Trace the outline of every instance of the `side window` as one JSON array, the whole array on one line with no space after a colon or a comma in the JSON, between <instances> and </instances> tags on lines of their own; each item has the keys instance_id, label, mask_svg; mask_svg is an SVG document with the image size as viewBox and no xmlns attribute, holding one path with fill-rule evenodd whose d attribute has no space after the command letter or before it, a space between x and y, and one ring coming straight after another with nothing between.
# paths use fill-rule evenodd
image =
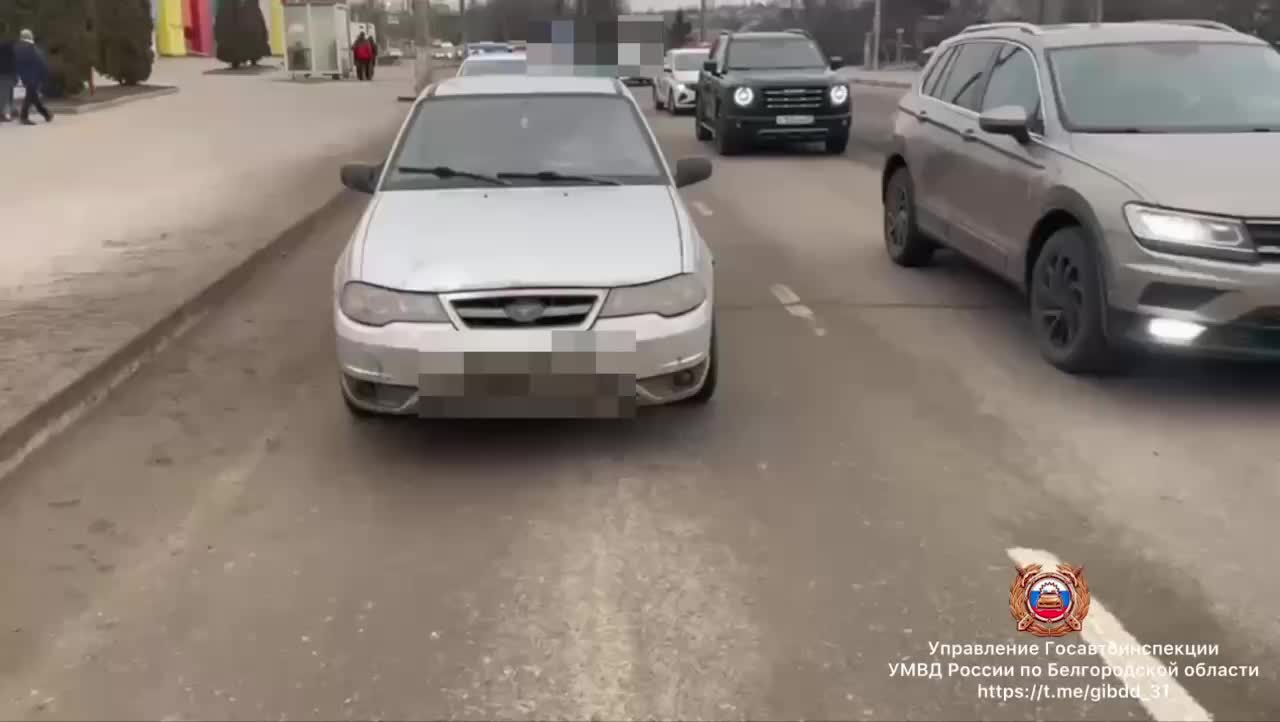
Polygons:
<instances>
[{"instance_id":1,"label":"side window","mask_svg":"<svg viewBox=\"0 0 1280 722\"><path fill-rule=\"evenodd\" d=\"M924 80L922 84L922 94L929 96L936 97L938 88L940 82L946 75L946 69L957 52L953 47L945 50L935 61L932 65L928 75Z\"/></svg>"},{"instance_id":2,"label":"side window","mask_svg":"<svg viewBox=\"0 0 1280 722\"><path fill-rule=\"evenodd\" d=\"M988 67L995 49L994 43L972 42L959 46L955 59L951 63L951 68L937 97L942 101L975 111L977 111Z\"/></svg>"},{"instance_id":3,"label":"side window","mask_svg":"<svg viewBox=\"0 0 1280 722\"><path fill-rule=\"evenodd\" d=\"M981 107L985 111L1005 106L1015 106L1023 108L1029 118L1036 118L1040 110L1040 97L1035 64L1028 52L1024 49L1011 44L1006 44L998 51Z\"/></svg>"}]
</instances>

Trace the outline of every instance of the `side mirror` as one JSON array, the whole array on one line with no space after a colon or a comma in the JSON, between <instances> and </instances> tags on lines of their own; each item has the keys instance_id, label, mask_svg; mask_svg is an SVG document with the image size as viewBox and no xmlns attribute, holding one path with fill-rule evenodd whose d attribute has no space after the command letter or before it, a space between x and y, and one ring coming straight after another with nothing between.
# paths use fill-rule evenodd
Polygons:
<instances>
[{"instance_id":1,"label":"side mirror","mask_svg":"<svg viewBox=\"0 0 1280 722\"><path fill-rule=\"evenodd\" d=\"M844 65L842 56L832 56L829 60L830 67L832 70L836 70L840 69Z\"/></svg>"},{"instance_id":2,"label":"side mirror","mask_svg":"<svg viewBox=\"0 0 1280 722\"><path fill-rule=\"evenodd\" d=\"M717 62L713 60L703 61L702 69L708 73L715 74L717 70Z\"/></svg>"},{"instance_id":3,"label":"side mirror","mask_svg":"<svg viewBox=\"0 0 1280 722\"><path fill-rule=\"evenodd\" d=\"M675 169L675 183L677 188L682 188L705 180L712 176L712 164L707 158L699 157L678 159Z\"/></svg>"},{"instance_id":4,"label":"side mirror","mask_svg":"<svg viewBox=\"0 0 1280 722\"><path fill-rule=\"evenodd\" d=\"M361 193L374 194L381 169L381 165L356 164L349 164L342 167L340 174L342 184L347 188Z\"/></svg>"},{"instance_id":5,"label":"side mirror","mask_svg":"<svg viewBox=\"0 0 1280 722\"><path fill-rule=\"evenodd\" d=\"M1017 106L1002 106L980 114L979 127L985 132L1013 137L1020 143L1025 143L1030 140L1029 125L1029 119L1025 109Z\"/></svg>"}]
</instances>

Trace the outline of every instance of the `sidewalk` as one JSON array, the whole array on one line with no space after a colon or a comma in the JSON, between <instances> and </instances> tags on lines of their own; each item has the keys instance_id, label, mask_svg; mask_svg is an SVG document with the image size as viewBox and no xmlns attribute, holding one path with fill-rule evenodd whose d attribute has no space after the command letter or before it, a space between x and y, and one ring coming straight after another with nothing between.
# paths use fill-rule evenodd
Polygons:
<instances>
[{"instance_id":1,"label":"sidewalk","mask_svg":"<svg viewBox=\"0 0 1280 722\"><path fill-rule=\"evenodd\" d=\"M0 265L0 439L21 420L294 225L327 204L341 191L337 170L343 162L378 159L409 108L395 99L411 83L406 68L381 67L374 82L335 81L291 82L282 71L255 76L205 75L220 64L211 59L161 59L150 83L179 86L181 92L86 115L63 115L47 126L0 125L0 218L4 218L4 263ZM13 449L0 448L0 473Z\"/></svg>"},{"instance_id":2,"label":"sidewalk","mask_svg":"<svg viewBox=\"0 0 1280 722\"><path fill-rule=\"evenodd\" d=\"M904 89L909 88L919 74L919 68L915 67L873 70L860 67L849 67L840 69L840 74L846 79L853 83L865 85Z\"/></svg>"}]
</instances>

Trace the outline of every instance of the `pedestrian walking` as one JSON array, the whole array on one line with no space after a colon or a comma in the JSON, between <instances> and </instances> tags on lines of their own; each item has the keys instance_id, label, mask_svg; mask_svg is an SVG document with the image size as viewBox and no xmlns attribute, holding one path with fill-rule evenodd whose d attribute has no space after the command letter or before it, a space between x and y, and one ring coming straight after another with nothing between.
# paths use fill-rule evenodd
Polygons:
<instances>
[{"instance_id":1,"label":"pedestrian walking","mask_svg":"<svg viewBox=\"0 0 1280 722\"><path fill-rule=\"evenodd\" d=\"M44 105L41 98L41 90L48 77L48 62L43 53L35 44L34 34L29 30L23 29L14 50L16 71L25 89L25 94L20 114L20 122L25 125L34 125L29 116L32 106L45 118L46 122L52 122L53 116Z\"/></svg>"},{"instance_id":2,"label":"pedestrian walking","mask_svg":"<svg viewBox=\"0 0 1280 722\"><path fill-rule=\"evenodd\" d=\"M17 81L15 46L14 41L0 38L0 122L8 122L13 119L14 105L14 92Z\"/></svg>"},{"instance_id":3,"label":"pedestrian walking","mask_svg":"<svg viewBox=\"0 0 1280 722\"><path fill-rule=\"evenodd\" d=\"M369 36L368 40L371 50L371 59L368 67L367 78L368 80L372 80L376 72L377 61L379 56L379 51L375 36Z\"/></svg>"},{"instance_id":4,"label":"pedestrian walking","mask_svg":"<svg viewBox=\"0 0 1280 722\"><path fill-rule=\"evenodd\" d=\"M365 33L361 32L358 36L353 46L353 54L356 67L358 80L365 81L371 79L371 71L370 67L373 56L372 46Z\"/></svg>"}]
</instances>

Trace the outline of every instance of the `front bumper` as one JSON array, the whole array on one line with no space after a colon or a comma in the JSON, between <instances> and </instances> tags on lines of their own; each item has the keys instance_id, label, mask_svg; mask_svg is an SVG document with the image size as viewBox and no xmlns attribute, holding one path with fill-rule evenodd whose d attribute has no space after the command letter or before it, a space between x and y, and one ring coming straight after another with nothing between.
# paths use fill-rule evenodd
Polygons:
<instances>
[{"instance_id":1,"label":"front bumper","mask_svg":"<svg viewBox=\"0 0 1280 722\"><path fill-rule=\"evenodd\" d=\"M696 107L697 97L696 87L683 87L677 86L672 89L673 110L691 110Z\"/></svg>"},{"instance_id":2,"label":"front bumper","mask_svg":"<svg viewBox=\"0 0 1280 722\"><path fill-rule=\"evenodd\" d=\"M732 133L744 138L761 141L771 140L787 142L818 141L849 134L851 115L847 113L837 114L811 115L812 122L798 125L781 124L778 120L786 115L748 115L730 116L726 118Z\"/></svg>"},{"instance_id":3,"label":"front bumper","mask_svg":"<svg viewBox=\"0 0 1280 722\"><path fill-rule=\"evenodd\" d=\"M451 324L392 324L380 328L354 323L335 308L334 317L343 392L354 405L373 412L448 417L475 416L626 416L628 407L668 404L690 397L701 388L709 368L713 313L710 299L692 312L672 319L654 315L597 319L589 330L547 329L458 330ZM596 406L598 414L584 409L583 401Z\"/></svg>"},{"instance_id":4,"label":"front bumper","mask_svg":"<svg viewBox=\"0 0 1280 722\"><path fill-rule=\"evenodd\" d=\"M1194 258L1152 252L1140 247L1132 239L1124 238L1124 259L1112 266L1108 288L1109 317L1108 332L1113 339L1156 349L1210 356L1280 360L1280 262L1248 264ZM1164 319L1202 326L1204 330L1192 340L1160 338L1150 327L1152 319Z\"/></svg>"}]
</instances>

